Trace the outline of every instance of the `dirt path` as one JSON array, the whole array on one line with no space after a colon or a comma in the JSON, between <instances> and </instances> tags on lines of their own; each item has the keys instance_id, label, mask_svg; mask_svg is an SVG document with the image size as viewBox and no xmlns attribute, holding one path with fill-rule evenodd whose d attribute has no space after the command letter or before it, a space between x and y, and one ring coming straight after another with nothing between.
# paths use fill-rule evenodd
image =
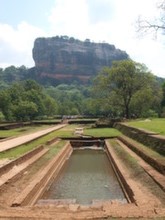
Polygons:
<instances>
[{"instance_id":1,"label":"dirt path","mask_svg":"<svg viewBox=\"0 0 165 220\"><path fill-rule=\"evenodd\" d=\"M67 125L65 124L60 124L55 126L39 131L37 131L37 132L25 135L10 139L11 140L7 140L0 143L0 152L2 152L6 150L10 149L23 144L28 142L32 140L47 134L51 132L59 129Z\"/></svg>"}]
</instances>

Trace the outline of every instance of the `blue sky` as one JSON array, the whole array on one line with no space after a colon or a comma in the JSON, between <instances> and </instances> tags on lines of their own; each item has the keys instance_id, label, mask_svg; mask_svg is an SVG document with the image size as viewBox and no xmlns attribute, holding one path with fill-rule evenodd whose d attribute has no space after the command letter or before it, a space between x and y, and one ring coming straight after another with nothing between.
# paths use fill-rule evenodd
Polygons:
<instances>
[{"instance_id":1,"label":"blue sky","mask_svg":"<svg viewBox=\"0 0 165 220\"><path fill-rule=\"evenodd\" d=\"M58 35L67 35L82 40L84 40L88 38L95 42L106 42L114 45L118 48L127 52L133 60L144 64L157 76L165 77L165 64L164 60L165 54L165 36L159 34L156 40L150 35L139 38L135 28L135 24L138 16L140 15L144 16L148 19L153 18L157 18L159 14L156 8L156 4L158 0L0 0L0 67L4 68L11 65L19 66L24 65L28 67L34 66L34 62L32 58L32 51L34 40L38 37L50 37Z\"/></svg>"},{"instance_id":2,"label":"blue sky","mask_svg":"<svg viewBox=\"0 0 165 220\"><path fill-rule=\"evenodd\" d=\"M10 25L16 28L19 23L24 20L25 21L30 24L32 24L41 28L46 26L47 24L48 26L47 17L51 11L51 9L54 5L54 0L6 0L0 0L0 23L5 23Z\"/></svg>"}]
</instances>

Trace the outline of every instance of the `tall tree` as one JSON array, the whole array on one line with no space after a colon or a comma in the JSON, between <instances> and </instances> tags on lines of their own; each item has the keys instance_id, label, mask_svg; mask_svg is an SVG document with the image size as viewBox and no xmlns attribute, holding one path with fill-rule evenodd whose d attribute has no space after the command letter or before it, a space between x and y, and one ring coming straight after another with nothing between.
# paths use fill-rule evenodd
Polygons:
<instances>
[{"instance_id":1,"label":"tall tree","mask_svg":"<svg viewBox=\"0 0 165 220\"><path fill-rule=\"evenodd\" d=\"M94 92L96 97L99 102L101 101L101 108L109 109L109 110L113 115L117 113L129 119L133 112L131 110L131 104L133 99L140 91L144 91L148 88L151 88L151 83L154 79L154 77L151 73L147 71L147 68L143 65L135 62L131 60L125 60L121 61L117 61L113 62L112 67L103 69L100 73L95 80L94 85ZM145 92L143 95L146 96Z\"/></svg>"}]
</instances>

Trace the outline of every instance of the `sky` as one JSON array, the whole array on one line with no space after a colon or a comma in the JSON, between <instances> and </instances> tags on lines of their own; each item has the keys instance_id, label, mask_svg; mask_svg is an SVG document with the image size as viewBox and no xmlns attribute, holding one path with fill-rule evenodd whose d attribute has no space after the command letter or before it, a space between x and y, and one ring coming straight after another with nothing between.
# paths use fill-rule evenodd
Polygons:
<instances>
[{"instance_id":1,"label":"sky","mask_svg":"<svg viewBox=\"0 0 165 220\"><path fill-rule=\"evenodd\" d=\"M157 19L161 13L157 9L157 3L161 0L0 0L0 67L3 68L13 65L17 67L24 65L29 68L35 66L32 56L32 51L34 44L34 40L38 37L49 37L66 35L81 40L89 39L93 42L105 42L110 44L114 44L116 48L126 51L132 60L145 64L154 75L165 78L165 35L158 34L156 38L151 34L144 36L139 35L136 30L136 21L140 15L146 19Z\"/></svg>"}]
</instances>

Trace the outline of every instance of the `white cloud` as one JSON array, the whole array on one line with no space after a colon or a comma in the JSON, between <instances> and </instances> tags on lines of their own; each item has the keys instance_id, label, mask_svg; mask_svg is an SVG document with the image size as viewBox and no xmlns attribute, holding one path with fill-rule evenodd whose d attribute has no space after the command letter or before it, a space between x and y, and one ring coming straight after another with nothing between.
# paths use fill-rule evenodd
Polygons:
<instances>
[{"instance_id":1,"label":"white cloud","mask_svg":"<svg viewBox=\"0 0 165 220\"><path fill-rule=\"evenodd\" d=\"M15 29L11 26L7 24L0 24L0 62L1 60L0 67L4 67L12 65L18 66L25 65L29 67L35 66L32 57L32 51L34 40L36 37L41 36L45 33L44 32L38 28L31 25L25 22L21 22Z\"/></svg>"},{"instance_id":2,"label":"white cloud","mask_svg":"<svg viewBox=\"0 0 165 220\"><path fill-rule=\"evenodd\" d=\"M69 0L71 1L65 0L57 0L55 6L52 10L51 14L49 17L49 21L51 25L51 34L54 35L66 35L75 37L78 36L82 39L82 36L88 35L87 34L89 26L88 7L86 1L82 0L76 1L78 0Z\"/></svg>"},{"instance_id":3,"label":"white cloud","mask_svg":"<svg viewBox=\"0 0 165 220\"><path fill-rule=\"evenodd\" d=\"M118 48L127 52L130 56L133 59L144 64L157 75L165 76L164 68L165 64L163 59L165 56L164 40L162 36L156 41L152 39L152 35L138 39L138 36L135 30L135 22L140 14L147 19L160 16L156 8L156 4L158 0L82 0L55 0L54 6L48 16L48 23L47 27L43 27L43 30L25 22L21 21L15 28L6 24L0 24L0 66L15 65L20 65L33 66L32 51L34 41L36 37L48 36L65 35L72 36L81 40L88 38L96 42L100 42L105 41L116 46ZM50 31L48 32L44 31L44 29Z\"/></svg>"},{"instance_id":4,"label":"white cloud","mask_svg":"<svg viewBox=\"0 0 165 220\"><path fill-rule=\"evenodd\" d=\"M116 46L123 49L127 51L131 58L138 62L144 63L153 73L160 76L165 77L165 64L164 66L165 49L164 40L161 35L156 36L159 38L154 39L152 35L145 36L138 38L139 34L137 33L135 28L136 24L137 17L140 15L147 19L151 19L155 17L158 18L159 16L159 12L156 7L158 0L144 0L146 1L140 0L136 1L126 0L121 2L121 0L115 0L117 10L115 14L116 18L113 22L113 26L115 34L112 36L112 40ZM115 32L115 25L119 28ZM130 6L126 8L125 4Z\"/></svg>"}]
</instances>

